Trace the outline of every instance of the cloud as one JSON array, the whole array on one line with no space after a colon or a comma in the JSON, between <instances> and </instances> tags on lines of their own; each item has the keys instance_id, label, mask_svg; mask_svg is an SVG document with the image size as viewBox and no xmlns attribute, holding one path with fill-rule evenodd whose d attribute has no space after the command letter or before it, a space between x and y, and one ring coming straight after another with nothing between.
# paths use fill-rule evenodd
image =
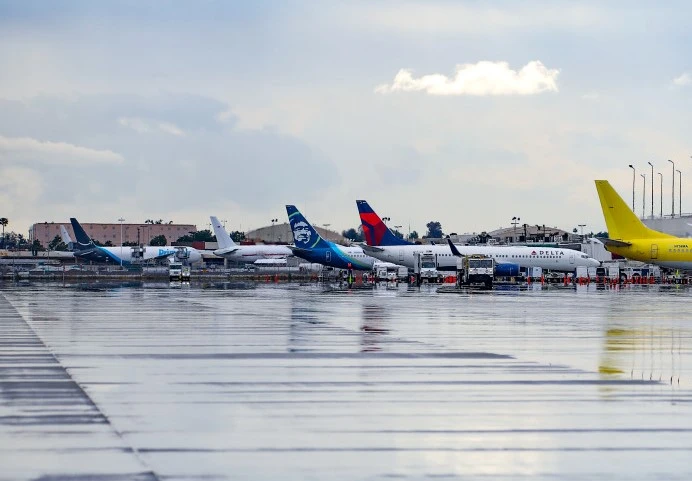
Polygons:
<instances>
[{"instance_id":1,"label":"cloud","mask_svg":"<svg viewBox=\"0 0 692 481\"><path fill-rule=\"evenodd\" d=\"M166 122L149 120L133 117L121 117L116 121L121 125L132 129L141 134L154 132L158 131L177 136L184 136L186 132L176 125L170 122Z\"/></svg>"},{"instance_id":2,"label":"cloud","mask_svg":"<svg viewBox=\"0 0 692 481\"><path fill-rule=\"evenodd\" d=\"M467 64L457 65L453 78L440 74L425 75L419 78L414 78L410 70L402 69L398 72L391 85L385 84L376 87L375 92L384 94L400 91L423 91L431 95L470 95L475 96L498 95L532 95L547 91L558 91L557 80L560 71L556 69L548 69L539 61L531 61L518 71L512 70L507 62L481 61L475 64Z\"/></svg>"},{"instance_id":3,"label":"cloud","mask_svg":"<svg viewBox=\"0 0 692 481\"><path fill-rule=\"evenodd\" d=\"M29 137L8 137L0 136L0 158L10 158L10 160L25 159L31 159L43 164L64 165L88 165L94 163L121 163L125 160L121 155L110 150L98 150L63 142L42 141Z\"/></svg>"},{"instance_id":4,"label":"cloud","mask_svg":"<svg viewBox=\"0 0 692 481\"><path fill-rule=\"evenodd\" d=\"M673 79L672 83L676 86L681 87L689 85L692 81L692 76L688 73L686 72Z\"/></svg>"}]
</instances>

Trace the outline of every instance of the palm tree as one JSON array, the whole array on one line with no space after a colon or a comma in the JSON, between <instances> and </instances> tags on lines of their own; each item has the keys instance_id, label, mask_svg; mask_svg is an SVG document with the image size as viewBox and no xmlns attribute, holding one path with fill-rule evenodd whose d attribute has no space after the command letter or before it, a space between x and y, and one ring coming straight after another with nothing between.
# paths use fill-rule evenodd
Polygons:
<instances>
[{"instance_id":1,"label":"palm tree","mask_svg":"<svg viewBox=\"0 0 692 481\"><path fill-rule=\"evenodd\" d=\"M1 243L4 248L5 245L5 233L4 235L5 226L8 225L9 222L7 218L3 217L1 218L0 219L0 225L2 225L2 243Z\"/></svg>"}]
</instances>

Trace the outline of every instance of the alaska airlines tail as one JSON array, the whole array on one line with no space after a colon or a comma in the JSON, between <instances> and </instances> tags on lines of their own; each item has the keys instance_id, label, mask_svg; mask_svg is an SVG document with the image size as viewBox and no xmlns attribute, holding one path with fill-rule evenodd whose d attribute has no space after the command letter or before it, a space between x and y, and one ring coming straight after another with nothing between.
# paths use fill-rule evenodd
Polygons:
<instances>
[{"instance_id":1,"label":"alaska airlines tail","mask_svg":"<svg viewBox=\"0 0 692 481\"><path fill-rule=\"evenodd\" d=\"M217 239L219 249L224 249L229 248L237 246L226 230L215 216L210 216L212 227L215 235Z\"/></svg>"},{"instance_id":2,"label":"alaska airlines tail","mask_svg":"<svg viewBox=\"0 0 692 481\"><path fill-rule=\"evenodd\" d=\"M297 209L294 205L286 205L288 217L294 239L294 243L297 248L304 249L329 248L329 243L322 239L319 234Z\"/></svg>"},{"instance_id":3,"label":"alaska airlines tail","mask_svg":"<svg viewBox=\"0 0 692 481\"><path fill-rule=\"evenodd\" d=\"M363 231L367 244L371 246L386 246L409 245L414 245L411 243L394 235L365 200L356 200L357 205L361 221Z\"/></svg>"},{"instance_id":4,"label":"alaska airlines tail","mask_svg":"<svg viewBox=\"0 0 692 481\"><path fill-rule=\"evenodd\" d=\"M608 232L609 238L616 240L657 238L671 238L675 236L656 231L645 226L608 182L605 180L596 180L595 182Z\"/></svg>"},{"instance_id":5,"label":"alaska airlines tail","mask_svg":"<svg viewBox=\"0 0 692 481\"><path fill-rule=\"evenodd\" d=\"M94 247L94 244L77 220L76 218L70 218L73 230L75 234L76 240L74 244L75 250L82 250Z\"/></svg>"}]
</instances>

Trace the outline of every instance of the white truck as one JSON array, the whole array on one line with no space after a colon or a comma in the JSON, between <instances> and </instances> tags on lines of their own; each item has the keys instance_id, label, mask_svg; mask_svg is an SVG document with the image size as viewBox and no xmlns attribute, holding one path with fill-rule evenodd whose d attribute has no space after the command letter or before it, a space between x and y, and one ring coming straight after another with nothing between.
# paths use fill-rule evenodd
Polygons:
<instances>
[{"instance_id":1,"label":"white truck","mask_svg":"<svg viewBox=\"0 0 692 481\"><path fill-rule=\"evenodd\" d=\"M457 277L459 285L476 286L481 286L485 288L492 288L495 272L495 262L493 256L479 255L472 255L457 258Z\"/></svg>"},{"instance_id":2,"label":"white truck","mask_svg":"<svg viewBox=\"0 0 692 481\"><path fill-rule=\"evenodd\" d=\"M171 262L169 265L169 280L174 281L190 281L190 267L184 265L180 262Z\"/></svg>"},{"instance_id":3,"label":"white truck","mask_svg":"<svg viewBox=\"0 0 692 481\"><path fill-rule=\"evenodd\" d=\"M441 283L443 280L443 274L438 269L438 263L437 254L430 251L425 251L421 252L417 252L414 256L414 273L416 277L416 283L419 285L424 282L433 283Z\"/></svg>"}]
</instances>

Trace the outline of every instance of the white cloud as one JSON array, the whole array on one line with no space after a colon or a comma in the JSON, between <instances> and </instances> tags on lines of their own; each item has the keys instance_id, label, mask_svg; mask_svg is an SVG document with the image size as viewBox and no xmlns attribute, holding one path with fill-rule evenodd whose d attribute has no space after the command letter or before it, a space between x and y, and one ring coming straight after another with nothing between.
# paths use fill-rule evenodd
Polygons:
<instances>
[{"instance_id":1,"label":"white cloud","mask_svg":"<svg viewBox=\"0 0 692 481\"><path fill-rule=\"evenodd\" d=\"M692 76L688 73L686 72L673 79L672 83L676 86L680 86L680 87L689 85L692 81Z\"/></svg>"},{"instance_id":2,"label":"white cloud","mask_svg":"<svg viewBox=\"0 0 692 481\"><path fill-rule=\"evenodd\" d=\"M529 95L536 94L546 91L558 91L556 80L560 71L556 69L548 69L539 61L531 61L518 71L512 70L507 62L481 61L475 64L467 64L457 65L453 78L440 74L425 75L419 78L414 78L411 70L401 69L395 77L392 85L384 84L377 87L375 92L384 94L399 91L423 91L432 95L471 95L475 96L496 95Z\"/></svg>"},{"instance_id":3,"label":"white cloud","mask_svg":"<svg viewBox=\"0 0 692 481\"><path fill-rule=\"evenodd\" d=\"M582 95L581 98L585 100L597 100L601 97L600 96L598 93L594 92L590 92Z\"/></svg>"},{"instance_id":4,"label":"white cloud","mask_svg":"<svg viewBox=\"0 0 692 481\"><path fill-rule=\"evenodd\" d=\"M121 155L109 150L98 150L63 142L42 141L28 137L8 137L0 136L0 158L11 158L9 160L30 159L43 164L64 165L88 165L94 162L101 163L120 163L125 160Z\"/></svg>"},{"instance_id":5,"label":"white cloud","mask_svg":"<svg viewBox=\"0 0 692 481\"><path fill-rule=\"evenodd\" d=\"M118 122L121 126L128 127L134 130L139 133L146 133L151 132L151 128L148 123L141 119L135 118L122 117L118 119Z\"/></svg>"},{"instance_id":6,"label":"white cloud","mask_svg":"<svg viewBox=\"0 0 692 481\"><path fill-rule=\"evenodd\" d=\"M158 123L158 128L163 132L173 135L178 136L184 136L185 132L174 124L166 122Z\"/></svg>"},{"instance_id":7,"label":"white cloud","mask_svg":"<svg viewBox=\"0 0 692 481\"><path fill-rule=\"evenodd\" d=\"M171 135L180 136L184 136L185 132L175 124L168 122L149 120L133 117L120 117L117 121L122 126L130 128L141 134L154 132L157 130Z\"/></svg>"}]
</instances>

